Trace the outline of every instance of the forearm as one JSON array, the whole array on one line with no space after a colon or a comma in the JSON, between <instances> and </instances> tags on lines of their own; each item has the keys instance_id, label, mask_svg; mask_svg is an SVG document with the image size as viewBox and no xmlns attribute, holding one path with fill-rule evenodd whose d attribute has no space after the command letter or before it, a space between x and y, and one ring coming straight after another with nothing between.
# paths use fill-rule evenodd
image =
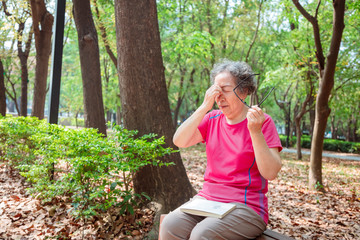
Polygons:
<instances>
[{"instance_id":1,"label":"forearm","mask_svg":"<svg viewBox=\"0 0 360 240\"><path fill-rule=\"evenodd\" d=\"M173 137L173 141L175 145L181 148L183 148L191 146L201 141L203 137L199 133L198 127L204 117L208 111L207 108L206 108L202 105L184 122L180 125L180 126L176 131Z\"/></svg>"},{"instance_id":2,"label":"forearm","mask_svg":"<svg viewBox=\"0 0 360 240\"><path fill-rule=\"evenodd\" d=\"M255 154L256 162L261 175L266 179L268 180L272 180L276 178L279 171L280 171L281 167L281 159L277 148L270 149L267 144L264 137L263 133L260 131L261 132L252 133L250 132L251 137Z\"/></svg>"}]
</instances>

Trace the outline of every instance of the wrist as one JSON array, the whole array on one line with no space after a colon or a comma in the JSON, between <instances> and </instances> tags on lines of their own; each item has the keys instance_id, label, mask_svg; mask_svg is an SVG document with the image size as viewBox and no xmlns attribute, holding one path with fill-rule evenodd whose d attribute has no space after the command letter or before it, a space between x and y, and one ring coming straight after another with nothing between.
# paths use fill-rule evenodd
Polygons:
<instances>
[{"instance_id":1,"label":"wrist","mask_svg":"<svg viewBox=\"0 0 360 240\"><path fill-rule=\"evenodd\" d=\"M262 133L261 129L252 129L254 130L249 130L251 138L256 137L263 137L263 133Z\"/></svg>"},{"instance_id":2,"label":"wrist","mask_svg":"<svg viewBox=\"0 0 360 240\"><path fill-rule=\"evenodd\" d=\"M205 104L202 104L198 109L198 111L203 112L205 112L205 114L211 110L212 106L209 108L210 107Z\"/></svg>"}]
</instances>

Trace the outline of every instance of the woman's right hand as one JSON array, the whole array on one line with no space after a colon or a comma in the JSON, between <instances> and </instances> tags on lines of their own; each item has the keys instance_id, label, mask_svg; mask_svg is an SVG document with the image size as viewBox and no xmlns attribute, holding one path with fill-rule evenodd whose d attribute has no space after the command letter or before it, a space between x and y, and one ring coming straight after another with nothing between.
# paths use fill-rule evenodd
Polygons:
<instances>
[{"instance_id":1,"label":"woman's right hand","mask_svg":"<svg viewBox=\"0 0 360 240\"><path fill-rule=\"evenodd\" d=\"M215 102L222 92L221 88L217 85L212 85L206 92L202 105L185 121L179 126L175 133L173 137L173 141L176 146L183 148L191 146L203 141L203 137L198 128L199 125L207 112L211 110Z\"/></svg>"},{"instance_id":2,"label":"woman's right hand","mask_svg":"<svg viewBox=\"0 0 360 240\"><path fill-rule=\"evenodd\" d=\"M220 87L217 85L214 84L206 91L203 103L202 102L202 107L209 111L211 110L217 98L221 95L222 91Z\"/></svg>"}]
</instances>

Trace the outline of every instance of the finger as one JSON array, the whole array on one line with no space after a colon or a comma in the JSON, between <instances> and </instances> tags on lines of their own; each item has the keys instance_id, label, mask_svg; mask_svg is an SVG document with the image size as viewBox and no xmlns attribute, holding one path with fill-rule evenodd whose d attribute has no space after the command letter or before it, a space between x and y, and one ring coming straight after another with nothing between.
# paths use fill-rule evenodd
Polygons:
<instances>
[{"instance_id":1,"label":"finger","mask_svg":"<svg viewBox=\"0 0 360 240\"><path fill-rule=\"evenodd\" d=\"M256 106L252 106L252 111L256 116L260 117L264 115L264 113L261 108L260 108Z\"/></svg>"},{"instance_id":2,"label":"finger","mask_svg":"<svg viewBox=\"0 0 360 240\"><path fill-rule=\"evenodd\" d=\"M254 115L250 110L247 114L247 116L248 120L253 121L255 120L255 116Z\"/></svg>"},{"instance_id":3,"label":"finger","mask_svg":"<svg viewBox=\"0 0 360 240\"><path fill-rule=\"evenodd\" d=\"M262 109L256 105L254 105L250 108L256 111L257 112L262 113Z\"/></svg>"},{"instance_id":4,"label":"finger","mask_svg":"<svg viewBox=\"0 0 360 240\"><path fill-rule=\"evenodd\" d=\"M254 117L259 116L259 114L256 109L250 108L248 111L248 115L253 118L256 118Z\"/></svg>"}]
</instances>

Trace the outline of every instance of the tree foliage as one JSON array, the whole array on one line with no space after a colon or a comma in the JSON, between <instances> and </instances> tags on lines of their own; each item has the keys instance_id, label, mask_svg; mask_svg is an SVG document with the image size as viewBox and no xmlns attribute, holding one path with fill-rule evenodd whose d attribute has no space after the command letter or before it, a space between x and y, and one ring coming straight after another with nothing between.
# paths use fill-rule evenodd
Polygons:
<instances>
[{"instance_id":1,"label":"tree foliage","mask_svg":"<svg viewBox=\"0 0 360 240\"><path fill-rule=\"evenodd\" d=\"M210 0L157 0L157 6L162 54L164 64L167 90L174 126L184 120L201 102L206 90L210 86L209 73L214 63L221 58L246 61L260 74L257 91L250 100L253 104L264 95L269 87L275 86L274 94L264 103L263 107L273 118L281 130L290 115L290 136L296 133L296 119L304 102L310 97L300 123L300 133L312 133L315 117L314 113L320 77L319 62L313 51L316 47L311 23L297 10L292 1L288 0L269 1L259 0L254 1ZM345 26L334 77L334 85L329 98L329 106L332 110L325 131L325 136L359 142L359 114L356 114L359 107L359 65L360 3L355 0L347 0L345 10ZM28 1L18 1L8 0L0 2L0 55L4 68L4 80L8 108L14 105L14 110L20 114L21 83L22 65L17 55L19 41L23 50L32 28ZM113 60L116 50L115 17L114 2L106 0L93 0L91 9L99 40L101 76L103 92L104 109L109 121L116 112L117 122L121 123L121 105L116 66ZM66 12L65 38L60 105L61 115L79 120L83 118L84 111L78 43L72 11L72 4L68 2ZM331 43L333 10L331 1L307 1L304 7L312 16L316 15L325 58ZM36 51L34 40L31 41L28 63L28 88L29 102L33 99L32 95L35 78L35 61ZM22 37L18 31L21 22L25 22ZM53 5L50 1L48 11L53 14ZM286 105L278 104L277 100L290 103Z\"/></svg>"}]
</instances>

